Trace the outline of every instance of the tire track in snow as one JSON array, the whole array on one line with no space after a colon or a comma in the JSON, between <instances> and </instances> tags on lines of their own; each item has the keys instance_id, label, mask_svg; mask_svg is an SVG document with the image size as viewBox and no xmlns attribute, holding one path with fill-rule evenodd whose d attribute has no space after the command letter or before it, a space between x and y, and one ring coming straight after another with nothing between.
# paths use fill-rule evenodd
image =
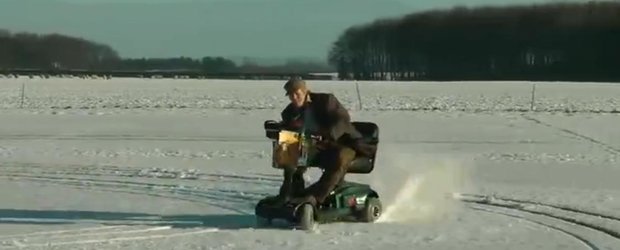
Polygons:
<instances>
[{"instance_id":1,"label":"tire track in snow","mask_svg":"<svg viewBox=\"0 0 620 250\"><path fill-rule=\"evenodd\" d=\"M12 246L4 247L0 245L0 249L9 249L31 247L50 247L72 245L85 244L108 243L108 244L113 243L127 241L148 240L166 238L170 238L182 236L186 236L198 234L210 233L220 231L216 228L206 228L208 229L194 230L187 232L183 232L168 234L161 234L127 237L107 238L99 239L81 240L69 241L51 242L43 243L27 244L19 243Z\"/></svg>"},{"instance_id":2,"label":"tire track in snow","mask_svg":"<svg viewBox=\"0 0 620 250\"><path fill-rule=\"evenodd\" d=\"M269 189L275 189L274 181L280 181L273 177L259 176L255 174L248 176L229 174L203 174L208 179L192 179L188 180L176 178L160 178L152 176L136 176L127 172L124 168L113 166L102 167L89 165L85 166L74 165L66 168L52 167L44 167L32 163L32 166L20 166L16 165L4 166L0 174L0 178L12 181L28 181L66 186L81 190L90 190L143 195L161 198L181 200L220 208L234 212L235 214L252 215L255 202L271 194ZM221 183L226 183L231 181L242 182L241 188L237 189L238 184L233 184L232 189L221 187ZM158 225L177 224L167 220L162 222ZM252 188L243 187L254 181L260 185L248 185ZM90 222L103 223L96 219ZM67 219L65 223L76 222ZM122 221L118 224L127 224L127 221ZM146 220L138 223L143 225ZM103 222L111 224L108 220ZM128 172L136 172L135 169ZM79 220L83 223L87 220ZM156 220L154 224L158 224Z\"/></svg>"},{"instance_id":3,"label":"tire track in snow","mask_svg":"<svg viewBox=\"0 0 620 250\"><path fill-rule=\"evenodd\" d=\"M231 211L243 214L250 213L238 208L239 206L248 205L255 199L263 197L270 194L265 193L247 192L238 192L234 190L218 189L202 189L190 186L173 184L163 184L143 182L81 178L62 176L29 175L25 174L1 174L0 177L16 180L29 180L39 182L51 183L80 188L88 188L92 190L100 190L97 188L113 188L107 190L128 190L139 191L135 194L160 194L164 192L174 195L168 196L156 195L160 197L173 198L178 196L185 197L190 197L194 199L186 200L187 201L197 201ZM226 206L223 202L232 203Z\"/></svg>"},{"instance_id":4,"label":"tire track in snow","mask_svg":"<svg viewBox=\"0 0 620 250\"><path fill-rule=\"evenodd\" d=\"M124 168L116 166L69 165L55 166L56 165L44 166L39 164L27 163L21 163L17 164L13 163L2 166L1 173L12 174L29 174L50 175L73 176L102 177L110 177L114 178L118 177L131 178L144 178L164 180L201 181L223 181L227 182L238 181L244 184L252 183L263 185L271 182L279 184L282 178L278 175L270 175L257 173L252 176L229 174L198 173L192 171L156 168L148 169Z\"/></svg>"},{"instance_id":5,"label":"tire track in snow","mask_svg":"<svg viewBox=\"0 0 620 250\"><path fill-rule=\"evenodd\" d=\"M39 238L43 238L42 240L60 239L67 238L78 238L92 236L107 236L121 234L125 235L128 234L146 233L147 232L161 231L173 229L173 226L153 226L155 227L139 228L135 229L123 230L103 231L87 233L71 232L71 234L52 234L36 236L31 236L27 238L27 242L31 242Z\"/></svg>"},{"instance_id":6,"label":"tire track in snow","mask_svg":"<svg viewBox=\"0 0 620 250\"><path fill-rule=\"evenodd\" d=\"M592 229L608 235L620 241L620 220L612 216L604 215L592 212L581 212L581 210L573 210L565 209L564 206L550 205L525 200L509 199L476 195L475 198L461 198L462 201L472 203L507 208L529 213L547 216ZM613 229L608 226L602 226L606 224L616 224L619 229ZM587 217L589 219L576 219L577 216ZM587 220L593 220L601 224L594 223ZM463 197L471 196L471 195L464 195Z\"/></svg>"},{"instance_id":7,"label":"tire track in snow","mask_svg":"<svg viewBox=\"0 0 620 250\"><path fill-rule=\"evenodd\" d=\"M535 219L531 219L526 217L498 211L496 210L486 209L479 207L472 207L472 209L485 212L499 215L506 216L527 221L531 223L539 225L549 229L554 230L569 236L569 237L573 238L582 243L588 248L592 250L600 250L595 244L581 236L577 234L573 233L569 231L553 225L551 223L547 223L541 222Z\"/></svg>"},{"instance_id":8,"label":"tire track in snow","mask_svg":"<svg viewBox=\"0 0 620 250\"><path fill-rule=\"evenodd\" d=\"M608 239L616 242L616 244L620 244L620 219L614 216L573 208L567 206L510 198L503 198L499 197L474 194L462 194L456 198L464 202L494 208L517 212L518 216L533 221L550 226L558 227L561 224L568 225L573 228L577 226L582 229L580 233L571 232L580 238L596 238L598 242L608 243ZM489 211L500 214L505 214L495 210ZM550 220L556 221L556 223L548 222ZM584 242L588 245L595 244ZM568 231L564 228L563 231ZM602 243L598 243L597 246Z\"/></svg>"},{"instance_id":9,"label":"tire track in snow","mask_svg":"<svg viewBox=\"0 0 620 250\"><path fill-rule=\"evenodd\" d=\"M49 235L53 235L58 234L56 235L69 234L75 234L81 232L97 231L101 231L113 229L118 228L124 228L129 226L127 225L119 225L117 226L98 226L94 227L82 228L67 230L55 230L39 232L27 233L21 234L5 235L1 235L0 237L0 241L7 239L25 237Z\"/></svg>"},{"instance_id":10,"label":"tire track in snow","mask_svg":"<svg viewBox=\"0 0 620 250\"><path fill-rule=\"evenodd\" d=\"M536 205L537 206L545 206L561 210L594 216L597 217L618 221L620 224L620 216L609 215L597 212L590 211L569 206L565 205L557 204L553 204L549 203L529 200L510 198L509 197L493 196L491 197L487 195L473 194L460 194L463 196L468 196L476 198L488 200L491 199L497 199L516 203Z\"/></svg>"},{"instance_id":11,"label":"tire track in snow","mask_svg":"<svg viewBox=\"0 0 620 250\"><path fill-rule=\"evenodd\" d=\"M142 189L133 189L116 185L117 186L110 187L104 184L92 185L85 185L78 183L72 183L64 181L53 180L42 178L29 180L35 182L52 184L66 186L80 190L102 191L116 193L121 193L137 195L142 195L160 198L179 200L201 204L205 204L241 214L246 214L249 212L236 208L238 207L224 205L218 202L208 201L203 198L190 195L188 196L179 195L163 194L160 192L156 192L152 193ZM100 219L92 222L101 223ZM124 221L125 222L119 223L124 225L129 223ZM88 222L84 218L79 221ZM104 223L108 225L113 223ZM162 222L162 224L168 224L163 222Z\"/></svg>"},{"instance_id":12,"label":"tire track in snow","mask_svg":"<svg viewBox=\"0 0 620 250\"><path fill-rule=\"evenodd\" d=\"M176 178L160 178L152 176L135 176L136 170L112 166L103 167L99 166L93 166L49 167L33 164L33 166L9 165L0 172L0 178L16 181L31 181L65 186L82 190L91 190L133 194L180 200L205 204L225 209L240 214L252 214L254 201L270 194L249 190L233 190L221 188L201 187L194 185L185 185L193 183L203 183L198 179L187 180ZM24 234L0 236L0 249L11 248L60 246L67 245L101 243L110 243L124 241L166 238L201 232L211 232L218 229L211 228L206 230L186 233L153 235L152 232L170 230L176 225L203 225L199 218L193 219L178 219L174 221L164 217L154 216L141 217L137 216L130 218L97 218L63 219L67 223L97 223L103 225L114 225L93 228L70 230L62 230ZM234 180L242 182L250 182L255 181L269 187L277 179L264 176L247 176L228 174L204 174L208 181L223 182ZM32 220L38 223L46 218L1 218L7 221L17 221ZM154 183L135 180L139 178L167 182L165 183ZM130 234L143 234L136 236L127 236ZM218 185L211 182L208 186ZM180 179L185 183L176 183ZM47 241L40 244L36 241ZM127 229L114 230L122 227Z\"/></svg>"},{"instance_id":13,"label":"tire track in snow","mask_svg":"<svg viewBox=\"0 0 620 250\"><path fill-rule=\"evenodd\" d=\"M144 227L141 225L119 225L117 226L101 226L84 228L80 228L69 230L58 230L12 235L5 235L0 237L0 249L5 249L31 247L35 247L76 244L90 243L111 242L121 240L124 238L139 239L141 238L148 239L158 235L147 234L153 232L162 232L174 230L172 226L152 226ZM189 231L191 233L197 233L204 230L197 229ZM207 230L217 230L214 228L207 228ZM132 237L126 237L129 235L137 235ZM115 235L120 235L125 237L119 237ZM175 235L168 234L170 237ZM163 233L161 236L165 236Z\"/></svg>"},{"instance_id":14,"label":"tire track in snow","mask_svg":"<svg viewBox=\"0 0 620 250\"><path fill-rule=\"evenodd\" d=\"M522 115L525 119L533 122L540 125L557 130L562 132L576 137L582 140L587 141L601 147L607 151L614 154L619 155L620 155L620 149L614 147L608 144L590 137L568 129L563 128L544 122L540 120L526 115Z\"/></svg>"}]
</instances>

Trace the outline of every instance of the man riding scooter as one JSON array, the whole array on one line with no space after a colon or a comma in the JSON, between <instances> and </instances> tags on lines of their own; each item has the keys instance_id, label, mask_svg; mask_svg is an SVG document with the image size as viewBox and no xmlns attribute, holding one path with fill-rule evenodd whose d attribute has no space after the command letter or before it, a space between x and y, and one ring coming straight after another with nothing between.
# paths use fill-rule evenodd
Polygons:
<instances>
[{"instance_id":1,"label":"man riding scooter","mask_svg":"<svg viewBox=\"0 0 620 250\"><path fill-rule=\"evenodd\" d=\"M316 205L324 202L329 193L342 181L347 172L347 168L357 155L373 155L375 149L372 145L364 144L361 139L361 135L352 124L348 112L333 94L327 93L315 93L310 91L304 80L295 77L287 81L284 86L285 91L291 102L281 113L282 122L281 123L282 129L301 133L317 135L322 138L315 146L317 150L316 156L320 167L324 170L319 180L305 189L303 176L306 171L305 167L300 167L289 162L280 166L284 171L284 180L281 186L279 195L276 197L277 201L284 203L290 202L295 203L302 203L306 202Z\"/></svg>"}]
</instances>

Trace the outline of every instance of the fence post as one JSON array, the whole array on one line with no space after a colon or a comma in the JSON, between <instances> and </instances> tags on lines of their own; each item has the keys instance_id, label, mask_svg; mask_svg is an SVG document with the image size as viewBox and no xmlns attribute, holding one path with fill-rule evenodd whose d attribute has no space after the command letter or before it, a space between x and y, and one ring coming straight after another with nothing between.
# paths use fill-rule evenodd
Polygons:
<instances>
[{"instance_id":1,"label":"fence post","mask_svg":"<svg viewBox=\"0 0 620 250\"><path fill-rule=\"evenodd\" d=\"M25 82L22 82L21 95L20 109L24 108L23 107L24 102L25 90Z\"/></svg>"},{"instance_id":2,"label":"fence post","mask_svg":"<svg viewBox=\"0 0 620 250\"><path fill-rule=\"evenodd\" d=\"M359 87L357 79L355 82L356 90L358 98L359 109L361 112L362 108L362 103Z\"/></svg>"},{"instance_id":3,"label":"fence post","mask_svg":"<svg viewBox=\"0 0 620 250\"><path fill-rule=\"evenodd\" d=\"M530 111L533 111L534 110L535 94L536 88L536 84L534 83L533 82L531 96L531 100Z\"/></svg>"}]
</instances>

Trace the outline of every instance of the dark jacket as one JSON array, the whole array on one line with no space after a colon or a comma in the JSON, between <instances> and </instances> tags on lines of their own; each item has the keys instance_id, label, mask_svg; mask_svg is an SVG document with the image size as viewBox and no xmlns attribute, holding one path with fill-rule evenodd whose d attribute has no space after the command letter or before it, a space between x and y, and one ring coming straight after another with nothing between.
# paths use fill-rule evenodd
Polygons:
<instances>
[{"instance_id":1,"label":"dark jacket","mask_svg":"<svg viewBox=\"0 0 620 250\"><path fill-rule=\"evenodd\" d=\"M312 110L316 124L319 130L314 132L326 138L330 142L339 144L350 147L359 153L370 156L374 154L374 149L370 145L366 145L361 141L362 135L356 129L351 122L350 116L346 108L344 108L334 95L329 93L314 93L310 92L308 105ZM283 126L285 129L294 130L298 130L300 127L301 118L303 118L304 108L298 109L290 104L281 112Z\"/></svg>"}]
</instances>

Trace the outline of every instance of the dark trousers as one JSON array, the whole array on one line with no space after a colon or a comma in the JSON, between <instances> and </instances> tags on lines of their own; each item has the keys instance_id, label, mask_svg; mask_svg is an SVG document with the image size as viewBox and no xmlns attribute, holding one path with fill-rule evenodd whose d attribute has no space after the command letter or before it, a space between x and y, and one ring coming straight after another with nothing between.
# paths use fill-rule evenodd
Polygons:
<instances>
[{"instance_id":1,"label":"dark trousers","mask_svg":"<svg viewBox=\"0 0 620 250\"><path fill-rule=\"evenodd\" d=\"M304 174L306 171L306 167L300 167L288 166L284 168L284 180L280 188L280 196L287 198L296 197L302 195L305 188Z\"/></svg>"},{"instance_id":2,"label":"dark trousers","mask_svg":"<svg viewBox=\"0 0 620 250\"><path fill-rule=\"evenodd\" d=\"M317 156L319 161L320 167L324 170L319 180L305 189L305 185L303 176L306 171L306 167L285 167L284 172L284 180L280 189L280 196L285 197L296 197L308 195L312 195L318 203L322 203L333 189L343 180L349 165L354 159L357 153L352 149L344 146L336 145L319 151Z\"/></svg>"}]
</instances>

